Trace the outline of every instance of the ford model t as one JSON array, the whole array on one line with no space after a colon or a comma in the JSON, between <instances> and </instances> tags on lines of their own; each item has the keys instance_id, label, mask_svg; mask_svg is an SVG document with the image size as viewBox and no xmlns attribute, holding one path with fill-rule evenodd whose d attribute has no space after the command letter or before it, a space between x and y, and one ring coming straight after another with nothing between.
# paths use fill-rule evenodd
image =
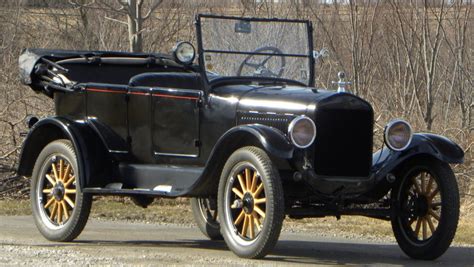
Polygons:
<instances>
[{"instance_id":1,"label":"ford model t","mask_svg":"<svg viewBox=\"0 0 474 267\"><path fill-rule=\"evenodd\" d=\"M20 175L31 176L31 197L34 219L40 232L49 240L72 241L82 232L88 218L93 195L129 195L136 204L145 207L157 197L189 197L199 229L210 239L224 239L228 247L240 257L259 258L268 254L277 242L285 216L297 218L351 215L360 215L391 221L395 237L402 250L414 259L435 259L447 250L455 234L459 215L459 195L456 179L449 164L463 162L463 150L447 138L438 135L413 132L409 122L396 118L386 125L383 135L374 135L374 116L372 106L360 97L345 91L342 79L338 91L314 88L314 65L321 53L313 51L312 24L303 20L246 18L206 15L196 17L197 51L190 42L180 42L175 46L171 55L117 52L26 49L20 57L21 78L24 83L54 99L56 115L42 119L30 118L28 122L30 129L23 145L18 171ZM384 146L373 154L373 138L384 139Z\"/></svg>"}]
</instances>

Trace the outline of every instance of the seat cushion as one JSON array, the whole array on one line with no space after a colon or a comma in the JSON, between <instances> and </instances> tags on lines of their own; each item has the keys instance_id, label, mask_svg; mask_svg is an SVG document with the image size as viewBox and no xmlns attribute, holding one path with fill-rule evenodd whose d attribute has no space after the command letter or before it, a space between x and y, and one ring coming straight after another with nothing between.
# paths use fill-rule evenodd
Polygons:
<instances>
[{"instance_id":1,"label":"seat cushion","mask_svg":"<svg viewBox=\"0 0 474 267\"><path fill-rule=\"evenodd\" d=\"M197 89L202 90L203 88L202 81L200 75L196 73L180 73L176 72L170 73L165 72L161 73L145 73L137 75L131 78L129 84L131 86L159 87L173 88L182 89Z\"/></svg>"}]
</instances>

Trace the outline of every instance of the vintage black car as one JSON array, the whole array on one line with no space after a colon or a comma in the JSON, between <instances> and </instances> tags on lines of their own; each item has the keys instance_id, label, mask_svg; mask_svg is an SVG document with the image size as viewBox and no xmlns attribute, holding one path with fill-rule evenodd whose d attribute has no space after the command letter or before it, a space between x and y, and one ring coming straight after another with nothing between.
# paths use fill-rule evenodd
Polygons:
<instances>
[{"instance_id":1,"label":"vintage black car","mask_svg":"<svg viewBox=\"0 0 474 267\"><path fill-rule=\"evenodd\" d=\"M31 196L34 218L39 231L50 241L72 241L82 232L88 218L93 195L129 195L136 204L146 208L156 197L189 197L199 229L210 239L224 239L228 247L240 257L260 258L268 254L277 242L285 216L297 218L351 215L360 215L391 221L394 234L402 250L413 259L435 259L446 251L455 235L459 214L459 195L456 179L449 164L463 162L464 153L460 147L445 137L426 133L413 133L409 123L398 118L390 122L378 139L384 139L384 146L373 154L374 113L370 103L346 91L342 74L337 91L314 88L315 64L322 52L313 51L312 25L309 21L297 20L198 15L196 19L197 49L189 42L179 42L170 54L26 49L19 58L22 83L54 99L56 115L40 119L32 117L27 122L30 128L23 145L18 171L20 175L31 176Z\"/></svg>"}]
</instances>

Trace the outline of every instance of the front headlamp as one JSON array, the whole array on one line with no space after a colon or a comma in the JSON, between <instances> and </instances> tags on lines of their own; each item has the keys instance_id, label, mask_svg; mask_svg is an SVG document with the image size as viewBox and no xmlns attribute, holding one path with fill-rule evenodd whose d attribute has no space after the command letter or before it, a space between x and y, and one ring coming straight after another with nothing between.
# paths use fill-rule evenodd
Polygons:
<instances>
[{"instance_id":1,"label":"front headlamp","mask_svg":"<svg viewBox=\"0 0 474 267\"><path fill-rule=\"evenodd\" d=\"M403 120L397 119L393 120L386 125L384 132L384 139L387 146L391 149L395 151L401 151L406 149L410 145L412 138L413 134L412 129L409 123Z\"/></svg>"},{"instance_id":2,"label":"front headlamp","mask_svg":"<svg viewBox=\"0 0 474 267\"><path fill-rule=\"evenodd\" d=\"M191 43L187 42L178 42L173 48L173 53L175 60L182 64L187 65L191 64L194 60L195 56L195 49L193 45Z\"/></svg>"},{"instance_id":3,"label":"front headlamp","mask_svg":"<svg viewBox=\"0 0 474 267\"><path fill-rule=\"evenodd\" d=\"M309 118L303 115L297 117L293 119L289 125L288 130L288 134L292 142L296 147L301 148L306 148L310 146L314 142L316 135L316 127L314 121Z\"/></svg>"}]
</instances>

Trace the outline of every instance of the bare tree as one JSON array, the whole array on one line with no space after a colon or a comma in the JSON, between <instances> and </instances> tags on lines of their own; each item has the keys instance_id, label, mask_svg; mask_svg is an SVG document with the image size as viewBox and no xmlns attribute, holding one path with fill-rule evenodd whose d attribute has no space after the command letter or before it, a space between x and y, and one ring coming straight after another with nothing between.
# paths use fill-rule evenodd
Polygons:
<instances>
[{"instance_id":1,"label":"bare tree","mask_svg":"<svg viewBox=\"0 0 474 267\"><path fill-rule=\"evenodd\" d=\"M106 18L125 25L128 27L129 50L132 52L143 52L143 42L144 22L150 18L150 17L162 3L162 0L151 0L151 4L147 5L145 4L145 0L116 0L112 1L104 0L92 0L88 2L81 0L69 0L69 3L78 8L95 8L104 9L115 13L120 16L125 16L127 20L125 21L120 18L105 17Z\"/></svg>"}]
</instances>

